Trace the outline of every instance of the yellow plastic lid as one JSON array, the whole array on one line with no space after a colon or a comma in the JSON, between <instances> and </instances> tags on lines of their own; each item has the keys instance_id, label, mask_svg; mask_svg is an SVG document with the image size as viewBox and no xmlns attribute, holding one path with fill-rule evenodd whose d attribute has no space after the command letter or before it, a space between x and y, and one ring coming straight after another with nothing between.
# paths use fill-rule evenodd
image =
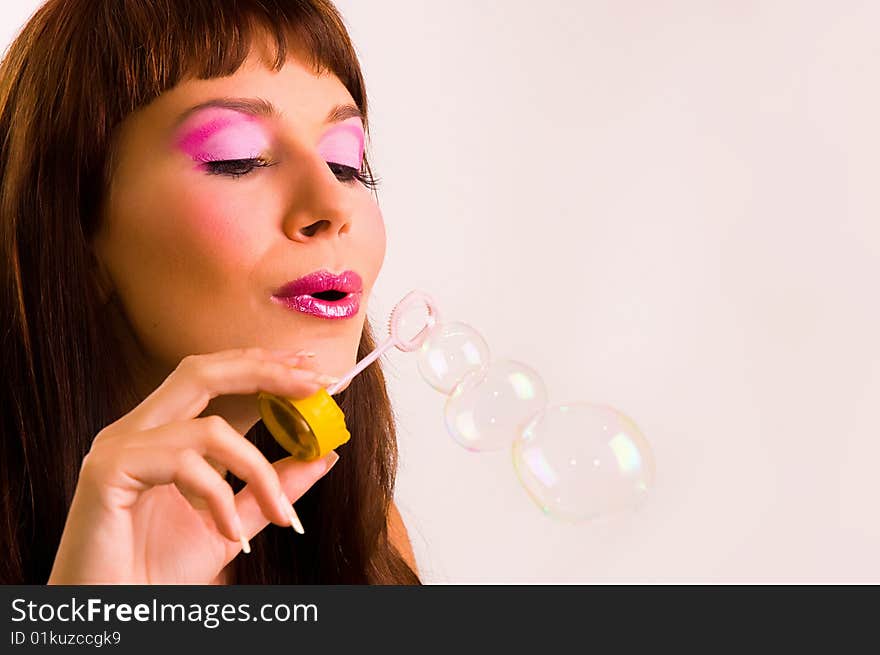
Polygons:
<instances>
[{"instance_id":1,"label":"yellow plastic lid","mask_svg":"<svg viewBox=\"0 0 880 655\"><path fill-rule=\"evenodd\" d=\"M264 423L277 442L287 451L296 458L303 461L310 461L321 457L350 440L350 434L346 426L343 411L324 388L306 399L296 400L262 392L258 393L260 414Z\"/></svg>"}]
</instances>

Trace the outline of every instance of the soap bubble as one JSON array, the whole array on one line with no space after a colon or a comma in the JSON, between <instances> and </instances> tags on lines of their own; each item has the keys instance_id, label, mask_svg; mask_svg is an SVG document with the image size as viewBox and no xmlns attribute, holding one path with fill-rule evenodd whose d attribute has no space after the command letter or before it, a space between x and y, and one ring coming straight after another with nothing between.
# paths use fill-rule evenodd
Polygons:
<instances>
[{"instance_id":1,"label":"soap bubble","mask_svg":"<svg viewBox=\"0 0 880 655\"><path fill-rule=\"evenodd\" d=\"M633 421L610 406L585 403L573 403L548 407L534 417L513 444L513 460L518 477L534 501L547 513L557 518L574 521L591 519L609 513L636 508L643 501L654 482L655 464L650 446Z\"/></svg>"},{"instance_id":2,"label":"soap bubble","mask_svg":"<svg viewBox=\"0 0 880 655\"><path fill-rule=\"evenodd\" d=\"M459 444L472 451L498 450L509 446L519 436L526 425L535 414L546 406L547 395L543 381L536 371L521 363L510 360L502 360L493 363L485 369L470 372L455 388L447 400L445 408L445 419L448 432Z\"/></svg>"},{"instance_id":3,"label":"soap bubble","mask_svg":"<svg viewBox=\"0 0 880 655\"><path fill-rule=\"evenodd\" d=\"M479 333L469 325L459 322L437 324L418 352L418 369L425 380L434 388L444 394L450 394L458 383L470 372L485 370L488 366L490 357L488 345Z\"/></svg>"}]
</instances>

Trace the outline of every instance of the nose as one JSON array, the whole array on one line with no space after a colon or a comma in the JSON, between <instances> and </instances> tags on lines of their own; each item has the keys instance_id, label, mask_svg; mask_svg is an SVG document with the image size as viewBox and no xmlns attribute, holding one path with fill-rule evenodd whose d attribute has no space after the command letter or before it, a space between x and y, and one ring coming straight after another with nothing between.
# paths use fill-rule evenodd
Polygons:
<instances>
[{"instance_id":1,"label":"nose","mask_svg":"<svg viewBox=\"0 0 880 655\"><path fill-rule=\"evenodd\" d=\"M304 153L297 161L298 174L294 183L288 210L284 220L283 229L289 239L301 242L305 242L319 238L334 238L347 233L351 229L353 209L353 199L344 182L339 181L324 159L315 153L308 154Z\"/></svg>"}]
</instances>

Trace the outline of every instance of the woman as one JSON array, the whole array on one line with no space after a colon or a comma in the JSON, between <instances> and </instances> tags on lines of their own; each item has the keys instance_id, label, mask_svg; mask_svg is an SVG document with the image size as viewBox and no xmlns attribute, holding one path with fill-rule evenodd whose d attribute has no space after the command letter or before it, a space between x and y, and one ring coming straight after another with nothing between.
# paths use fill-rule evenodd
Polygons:
<instances>
[{"instance_id":1,"label":"woman","mask_svg":"<svg viewBox=\"0 0 880 655\"><path fill-rule=\"evenodd\" d=\"M293 462L258 420L256 393L264 391L294 398L309 397L375 347L366 307L385 254L385 231L364 149L368 107L360 66L340 16L327 0L50 0L38 10L8 51L0 69L0 224L2 228L2 453L2 536L8 555L0 560L0 582L35 584L131 584L420 583L405 528L392 502L397 453L393 417L381 370L375 362L337 394L352 440L321 461ZM291 292L289 282L317 279L340 292L327 295L314 285Z\"/></svg>"}]
</instances>

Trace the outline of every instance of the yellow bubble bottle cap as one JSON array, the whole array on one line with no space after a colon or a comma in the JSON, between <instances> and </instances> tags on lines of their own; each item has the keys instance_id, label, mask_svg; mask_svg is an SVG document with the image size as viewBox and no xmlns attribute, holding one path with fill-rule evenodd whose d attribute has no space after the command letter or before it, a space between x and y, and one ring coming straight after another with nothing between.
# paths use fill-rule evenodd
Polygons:
<instances>
[{"instance_id":1,"label":"yellow bubble bottle cap","mask_svg":"<svg viewBox=\"0 0 880 655\"><path fill-rule=\"evenodd\" d=\"M349 441L350 437L342 410L325 388L305 399L296 400L262 392L258 393L260 414L264 423L274 438L283 448L297 459L303 461L310 461L324 456L332 450Z\"/></svg>"}]
</instances>

